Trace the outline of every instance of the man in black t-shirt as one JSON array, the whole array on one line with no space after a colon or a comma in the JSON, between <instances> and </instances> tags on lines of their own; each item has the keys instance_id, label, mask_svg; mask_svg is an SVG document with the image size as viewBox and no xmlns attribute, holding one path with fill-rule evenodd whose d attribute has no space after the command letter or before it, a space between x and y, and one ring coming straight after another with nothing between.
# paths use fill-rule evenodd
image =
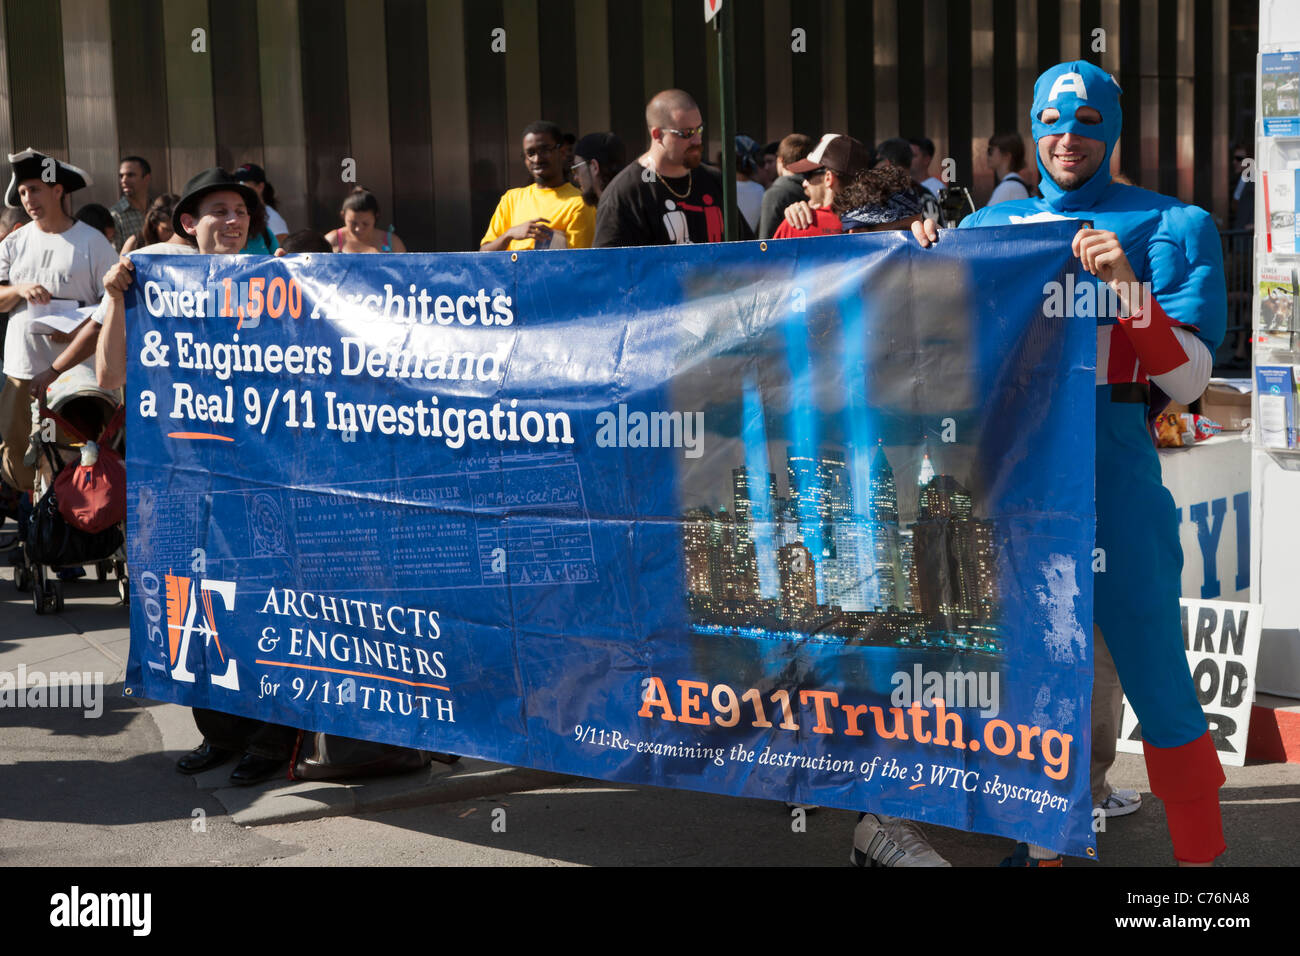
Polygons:
<instances>
[{"instance_id":1,"label":"man in black t-shirt","mask_svg":"<svg viewBox=\"0 0 1300 956\"><path fill-rule=\"evenodd\" d=\"M703 123L700 111L692 97L682 90L672 89L658 93L646 107L646 120L652 142L649 151L614 177L601 195L598 207L594 247L607 247L714 242L723 240L722 180L717 171L701 165L703 154ZM740 238L752 238L752 232L739 216Z\"/></svg>"}]
</instances>

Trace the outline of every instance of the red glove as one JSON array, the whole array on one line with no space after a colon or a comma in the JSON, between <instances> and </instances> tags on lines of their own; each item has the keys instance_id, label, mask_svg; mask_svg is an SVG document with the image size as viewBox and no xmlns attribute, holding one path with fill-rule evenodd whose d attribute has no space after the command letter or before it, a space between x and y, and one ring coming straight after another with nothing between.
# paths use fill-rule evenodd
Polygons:
<instances>
[{"instance_id":1,"label":"red glove","mask_svg":"<svg viewBox=\"0 0 1300 956\"><path fill-rule=\"evenodd\" d=\"M1171 371L1188 361L1186 351L1173 332L1174 328L1187 326L1173 321L1163 310L1154 298L1148 296L1145 307L1129 317L1120 317L1118 321L1137 355L1146 376L1160 375Z\"/></svg>"}]
</instances>

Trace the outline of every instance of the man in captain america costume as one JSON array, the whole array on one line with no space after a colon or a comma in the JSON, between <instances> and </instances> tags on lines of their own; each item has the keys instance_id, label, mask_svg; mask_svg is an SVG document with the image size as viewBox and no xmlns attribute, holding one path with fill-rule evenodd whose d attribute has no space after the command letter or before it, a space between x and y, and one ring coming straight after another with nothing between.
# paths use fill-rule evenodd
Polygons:
<instances>
[{"instance_id":1,"label":"man in captain america costume","mask_svg":"<svg viewBox=\"0 0 1300 956\"><path fill-rule=\"evenodd\" d=\"M1119 86L1107 72L1089 62L1060 63L1037 79L1031 117L1038 158L1041 198L1010 201L987 207L962 220L961 228L1072 218L1093 223L1075 234L1072 248L1086 270L1113 290L1111 316L1097 318L1096 545L1105 552L1106 570L1095 576L1094 624L1111 652L1124 690L1141 724L1150 788L1164 803L1175 857L1181 865L1208 865L1225 850L1218 793L1225 780L1185 659L1179 604L1182 562L1176 507L1162 483L1160 463L1148 429L1148 409L1158 410L1170 398L1185 403L1198 399L1210 377L1213 352L1223 337L1226 321L1226 294L1220 239L1211 217L1197 206L1110 179L1110 160L1122 127ZM1053 851L1021 844L1009 865L1060 865ZM934 222L912 226L922 247L939 240ZM913 847L914 865L934 865L935 852L923 844ZM855 834L855 846L881 843L874 833Z\"/></svg>"}]
</instances>

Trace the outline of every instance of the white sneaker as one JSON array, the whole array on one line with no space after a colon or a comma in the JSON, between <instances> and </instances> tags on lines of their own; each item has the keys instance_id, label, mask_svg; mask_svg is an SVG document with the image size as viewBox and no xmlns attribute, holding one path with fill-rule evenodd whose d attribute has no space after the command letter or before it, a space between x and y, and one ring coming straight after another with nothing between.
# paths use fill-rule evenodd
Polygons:
<instances>
[{"instance_id":1,"label":"white sneaker","mask_svg":"<svg viewBox=\"0 0 1300 956\"><path fill-rule=\"evenodd\" d=\"M856 866L913 867L951 867L949 863L931 848L917 825L902 818L867 813L855 827L851 863Z\"/></svg>"},{"instance_id":2,"label":"white sneaker","mask_svg":"<svg viewBox=\"0 0 1300 956\"><path fill-rule=\"evenodd\" d=\"M1098 806L1107 818L1124 816L1135 812L1141 808L1142 802L1141 795L1138 791L1130 789L1116 789Z\"/></svg>"}]
</instances>

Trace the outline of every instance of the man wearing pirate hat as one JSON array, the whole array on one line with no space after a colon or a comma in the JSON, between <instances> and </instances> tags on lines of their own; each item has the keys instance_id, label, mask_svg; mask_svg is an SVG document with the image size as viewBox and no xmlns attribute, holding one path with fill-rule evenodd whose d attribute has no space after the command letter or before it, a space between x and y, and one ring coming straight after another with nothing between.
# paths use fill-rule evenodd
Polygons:
<instances>
[{"instance_id":1,"label":"man wearing pirate hat","mask_svg":"<svg viewBox=\"0 0 1300 956\"><path fill-rule=\"evenodd\" d=\"M0 241L0 311L11 312L2 354L5 380L0 396L0 479L18 490L31 490L35 473L23 463L32 430L29 390L30 380L46 374L62 348L50 335L31 332L32 323L42 315L69 315L78 307L98 301L103 293L102 277L118 256L101 232L68 216L64 196L92 183L86 171L29 148L8 156L12 174L4 197L7 207L23 207L33 222Z\"/></svg>"}]
</instances>

